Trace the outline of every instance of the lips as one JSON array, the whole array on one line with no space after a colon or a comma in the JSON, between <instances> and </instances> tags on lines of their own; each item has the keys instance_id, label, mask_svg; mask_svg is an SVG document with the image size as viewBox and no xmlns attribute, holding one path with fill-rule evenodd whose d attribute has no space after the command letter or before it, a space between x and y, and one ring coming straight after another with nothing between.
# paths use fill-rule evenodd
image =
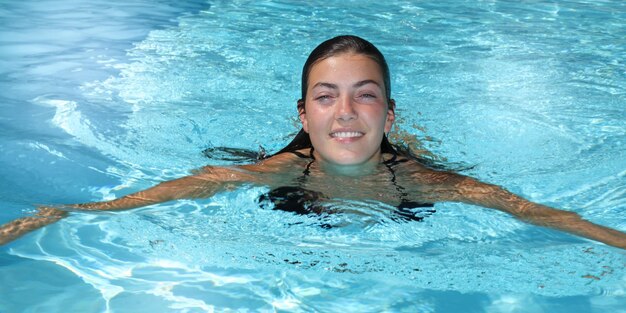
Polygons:
<instances>
[{"instance_id":1,"label":"lips","mask_svg":"<svg viewBox=\"0 0 626 313\"><path fill-rule=\"evenodd\" d=\"M335 131L329 134L333 138L354 138L363 136L364 134L363 132L355 131Z\"/></svg>"}]
</instances>

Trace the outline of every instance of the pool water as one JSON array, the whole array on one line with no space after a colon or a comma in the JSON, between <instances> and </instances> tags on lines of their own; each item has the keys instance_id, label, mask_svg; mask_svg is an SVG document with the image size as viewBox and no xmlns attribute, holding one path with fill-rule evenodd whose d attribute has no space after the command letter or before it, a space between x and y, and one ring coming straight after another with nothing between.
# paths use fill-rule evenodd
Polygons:
<instances>
[{"instance_id":1,"label":"pool water","mask_svg":"<svg viewBox=\"0 0 626 313\"><path fill-rule=\"evenodd\" d=\"M229 147L276 152L297 132L295 103L299 96L300 70L309 52L321 41L340 34L355 34L374 42L386 56L392 72L392 94L397 103L398 129L414 137L440 161L466 168L463 173L504 187L531 200L575 212L596 223L626 232L626 3L619 1L575 1L518 3L507 1L396 1L383 5L378 1L274 1L262 3L255 1L82 1L0 2L0 223L31 214L37 204L76 203L111 199L178 177L207 164L226 165L228 161L207 158L201 151L211 147ZM385 214L327 216L324 222L342 227L322 228L318 217L271 210L256 200L269 189L262 186L246 186L207 199L172 202L124 212L78 213L0 248L0 312L210 312L214 311L347 312L626 312L626 251L563 233L525 224L501 212L463 204L437 202L434 213L420 222L400 222ZM336 205L379 212L382 203L337 200Z\"/></svg>"}]
</instances>

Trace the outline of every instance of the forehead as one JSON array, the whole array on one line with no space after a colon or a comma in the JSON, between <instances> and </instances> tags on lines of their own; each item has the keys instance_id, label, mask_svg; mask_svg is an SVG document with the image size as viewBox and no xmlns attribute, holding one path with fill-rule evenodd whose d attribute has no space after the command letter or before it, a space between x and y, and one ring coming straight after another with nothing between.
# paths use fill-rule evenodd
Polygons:
<instances>
[{"instance_id":1,"label":"forehead","mask_svg":"<svg viewBox=\"0 0 626 313\"><path fill-rule=\"evenodd\" d=\"M350 53L345 53L326 58L318 61L311 68L308 79L309 86L320 81L325 81L339 83L345 80L363 80L367 79L377 81L382 87L383 83L383 75L382 70L378 63L366 55Z\"/></svg>"}]
</instances>

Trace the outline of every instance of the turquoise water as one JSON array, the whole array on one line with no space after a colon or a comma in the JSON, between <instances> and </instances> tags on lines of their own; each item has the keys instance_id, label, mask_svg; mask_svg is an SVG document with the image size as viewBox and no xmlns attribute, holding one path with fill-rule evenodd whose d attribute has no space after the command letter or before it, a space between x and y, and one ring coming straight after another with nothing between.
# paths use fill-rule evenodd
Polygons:
<instances>
[{"instance_id":1,"label":"turquoise water","mask_svg":"<svg viewBox=\"0 0 626 313\"><path fill-rule=\"evenodd\" d=\"M584 1L519 3L504 1L393 2L356 1L343 3L230 1L177 3L137 1L87 1L81 4L59 1L0 3L0 223L31 213L37 203L71 203L110 199L183 175L203 165L228 163L205 158L202 149L223 146L278 151L298 129L295 120L301 66L311 49L326 38L349 32L369 39L385 53L392 70L392 91L401 117L400 128L420 138L429 150L453 164L475 165L464 173L505 187L532 200L575 212L592 221L626 231L626 38L626 4L620 1ZM624 312L626 307L626 252L556 231L526 225L500 212L454 203L436 203L437 212L420 223L398 223L384 215L363 216L337 215L330 222L347 225L328 230L317 226L316 218L263 209L255 200L268 189L248 186L204 200L167 203L121 213L79 213L0 248L0 312L208 312L212 311L497 312ZM362 211L381 205L365 202L342 203Z\"/></svg>"}]
</instances>

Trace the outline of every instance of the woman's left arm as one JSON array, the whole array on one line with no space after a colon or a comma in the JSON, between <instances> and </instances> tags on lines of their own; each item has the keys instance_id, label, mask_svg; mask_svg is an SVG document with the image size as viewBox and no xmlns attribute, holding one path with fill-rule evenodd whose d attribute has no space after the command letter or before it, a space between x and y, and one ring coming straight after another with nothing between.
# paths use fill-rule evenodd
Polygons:
<instances>
[{"instance_id":1,"label":"woman's left arm","mask_svg":"<svg viewBox=\"0 0 626 313\"><path fill-rule=\"evenodd\" d=\"M472 178L448 172L430 172L428 181L434 182L444 189L439 194L437 201L456 201L496 209L513 215L523 221L537 225L556 229L598 241L619 248L626 249L626 233L607 227L595 224L581 218L577 213L553 208L529 201L498 186L481 182ZM421 183L425 183L422 176Z\"/></svg>"}]
</instances>

